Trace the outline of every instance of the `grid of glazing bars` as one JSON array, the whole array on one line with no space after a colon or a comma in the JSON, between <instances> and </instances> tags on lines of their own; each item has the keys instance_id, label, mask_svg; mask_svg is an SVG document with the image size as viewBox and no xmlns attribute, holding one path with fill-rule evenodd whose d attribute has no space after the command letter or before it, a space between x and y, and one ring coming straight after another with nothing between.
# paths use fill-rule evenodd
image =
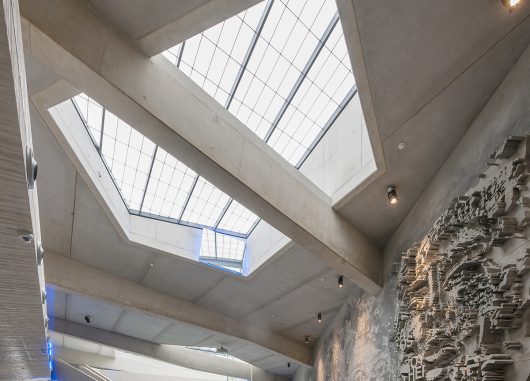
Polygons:
<instances>
[{"instance_id":1,"label":"grid of glazing bars","mask_svg":"<svg viewBox=\"0 0 530 381\"><path fill-rule=\"evenodd\" d=\"M289 162L299 168L356 92L355 82L338 14L334 0L269 0L253 7L164 52L165 56L174 63L186 74Z\"/></svg>"},{"instance_id":2,"label":"grid of glazing bars","mask_svg":"<svg viewBox=\"0 0 530 381\"><path fill-rule=\"evenodd\" d=\"M234 272L241 273L242 269L242 264L245 251L246 243L245 239L224 234L220 234L212 230L205 228L202 235L200 255L199 256L200 260L216 266L225 268Z\"/></svg>"},{"instance_id":3,"label":"grid of glazing bars","mask_svg":"<svg viewBox=\"0 0 530 381\"><path fill-rule=\"evenodd\" d=\"M85 125L124 202L130 213L194 227L213 229L215 232L246 239L259 220L257 216L210 183L188 167L93 100L84 94L73 97L72 101Z\"/></svg>"}]
</instances>

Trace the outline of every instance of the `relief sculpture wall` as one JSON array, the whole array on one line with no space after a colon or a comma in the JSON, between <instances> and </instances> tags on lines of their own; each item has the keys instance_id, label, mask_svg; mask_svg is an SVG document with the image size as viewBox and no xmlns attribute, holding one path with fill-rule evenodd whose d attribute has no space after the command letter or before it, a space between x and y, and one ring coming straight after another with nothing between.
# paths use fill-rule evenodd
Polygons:
<instances>
[{"instance_id":1,"label":"relief sculpture wall","mask_svg":"<svg viewBox=\"0 0 530 381\"><path fill-rule=\"evenodd\" d=\"M529 187L530 137L509 137L499 150L492 154L488 169L480 178L479 184L465 195L456 199L438 219L430 232L421 243L415 244L403 254L397 287L399 301L392 340L396 343L400 353L400 373L402 381L439 380L468 380L473 381L530 380L530 292L530 246L528 242L528 228L530 221L530 192Z\"/></svg>"}]
</instances>

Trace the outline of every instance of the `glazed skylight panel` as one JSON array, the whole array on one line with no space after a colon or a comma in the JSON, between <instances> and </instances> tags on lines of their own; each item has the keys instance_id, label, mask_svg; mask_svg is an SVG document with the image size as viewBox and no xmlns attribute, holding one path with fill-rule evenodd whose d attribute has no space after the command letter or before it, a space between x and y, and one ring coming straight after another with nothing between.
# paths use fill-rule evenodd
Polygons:
<instances>
[{"instance_id":1,"label":"glazed skylight panel","mask_svg":"<svg viewBox=\"0 0 530 381\"><path fill-rule=\"evenodd\" d=\"M157 147L155 159L153 163L151 172L142 207L142 212L174 219L179 220L182 214L185 205L193 186L197 174L160 147Z\"/></svg>"},{"instance_id":2,"label":"glazed skylight panel","mask_svg":"<svg viewBox=\"0 0 530 381\"><path fill-rule=\"evenodd\" d=\"M293 165L299 167L351 98L355 91L355 83L336 6L335 0L268 0L167 51L166 56L174 55L172 61L179 64L181 69L206 91L222 104L243 123L271 146L283 157ZM250 10L253 16L246 25L251 27L251 33L242 32L237 27L244 24ZM218 49L227 54L226 62L236 62L232 66L215 58ZM235 41L228 51L230 44L221 44L222 40Z\"/></svg>"},{"instance_id":3,"label":"glazed skylight panel","mask_svg":"<svg viewBox=\"0 0 530 381\"><path fill-rule=\"evenodd\" d=\"M189 39L164 53L167 57L200 86L220 103L225 105L234 83L243 63L249 45L254 35L265 6L263 2Z\"/></svg>"},{"instance_id":4,"label":"glazed skylight panel","mask_svg":"<svg viewBox=\"0 0 530 381\"><path fill-rule=\"evenodd\" d=\"M74 98L77 108L80 112L84 121L88 128L88 130L95 144L99 148L101 136L101 128L103 119L103 107L83 93L78 95Z\"/></svg>"},{"instance_id":5,"label":"glazed skylight panel","mask_svg":"<svg viewBox=\"0 0 530 381\"><path fill-rule=\"evenodd\" d=\"M206 226L215 226L216 222L220 219L230 199L230 197L203 178L199 177L196 183L181 220L188 223Z\"/></svg>"},{"instance_id":6,"label":"glazed skylight panel","mask_svg":"<svg viewBox=\"0 0 530 381\"><path fill-rule=\"evenodd\" d=\"M238 232L244 234L248 234L254 226L258 220L258 216L253 213L235 200L232 200L226 212L217 227L217 229L225 231L229 231Z\"/></svg>"},{"instance_id":7,"label":"glazed skylight panel","mask_svg":"<svg viewBox=\"0 0 530 381\"><path fill-rule=\"evenodd\" d=\"M181 224L214 229L220 228L224 234L232 234L245 238L258 220L256 216L167 152L110 112L82 93L72 99L73 102L104 162L129 211L136 214L167 220ZM99 120L100 124L95 123Z\"/></svg>"},{"instance_id":8,"label":"glazed skylight panel","mask_svg":"<svg viewBox=\"0 0 530 381\"><path fill-rule=\"evenodd\" d=\"M323 133L325 128L329 127L328 123L334 115L343 105L344 101L351 97L355 82L347 52L340 23L338 21L330 35L285 112L270 137L268 143L287 160L295 166L299 166L301 160L311 148L314 141Z\"/></svg>"},{"instance_id":9,"label":"glazed skylight panel","mask_svg":"<svg viewBox=\"0 0 530 381\"><path fill-rule=\"evenodd\" d=\"M334 15L336 10L333 0L283 1L276 0L273 4L266 22L260 35L229 109L236 116L250 129L263 139L269 130L309 60L327 26Z\"/></svg>"},{"instance_id":10,"label":"glazed skylight panel","mask_svg":"<svg viewBox=\"0 0 530 381\"><path fill-rule=\"evenodd\" d=\"M111 113L106 111L105 114L101 150L101 154L110 170L117 185L129 209L139 210L147 180L150 166L154 154L155 144L137 131Z\"/></svg>"},{"instance_id":11,"label":"glazed skylight panel","mask_svg":"<svg viewBox=\"0 0 530 381\"><path fill-rule=\"evenodd\" d=\"M216 241L217 259L225 259L238 261L242 261L243 259L245 248L245 240L238 238L222 234L216 234Z\"/></svg>"},{"instance_id":12,"label":"glazed skylight panel","mask_svg":"<svg viewBox=\"0 0 530 381\"><path fill-rule=\"evenodd\" d=\"M216 256L216 241L215 234L216 234L213 230L207 229L203 229L201 243L200 253L200 257L215 258Z\"/></svg>"}]
</instances>

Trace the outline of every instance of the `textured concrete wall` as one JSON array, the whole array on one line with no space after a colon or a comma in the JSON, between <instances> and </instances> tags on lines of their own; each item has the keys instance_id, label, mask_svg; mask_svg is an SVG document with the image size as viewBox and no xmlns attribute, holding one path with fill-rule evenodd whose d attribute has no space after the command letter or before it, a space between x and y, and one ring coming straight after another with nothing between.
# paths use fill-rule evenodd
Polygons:
<instances>
[{"instance_id":1,"label":"textured concrete wall","mask_svg":"<svg viewBox=\"0 0 530 381\"><path fill-rule=\"evenodd\" d=\"M389 340L392 333L396 304L396 276L388 279L383 290L376 296L369 295L359 289L354 292L336 316L317 345L313 375L309 379L316 381L360 381L364 380L395 381L398 375L398 358L397 353Z\"/></svg>"},{"instance_id":2,"label":"textured concrete wall","mask_svg":"<svg viewBox=\"0 0 530 381\"><path fill-rule=\"evenodd\" d=\"M400 257L401 252L424 236L441 213L455 196L463 193L476 183L477 176L483 169L488 157L504 140L507 135L518 135L530 133L530 49L528 47L496 92L424 192L407 217L396 231L385 249L385 272L389 273L392 263ZM300 374L298 380L330 381L371 380L398 380L397 367L397 354L388 342L393 322L396 305L395 278L390 278L385 284L384 289L376 296L368 296L360 290L350 297L319 342L316 348L314 370L313 375ZM506 379L517 379L510 373L515 370L508 369L506 375ZM522 358L517 361L529 361Z\"/></svg>"}]
</instances>

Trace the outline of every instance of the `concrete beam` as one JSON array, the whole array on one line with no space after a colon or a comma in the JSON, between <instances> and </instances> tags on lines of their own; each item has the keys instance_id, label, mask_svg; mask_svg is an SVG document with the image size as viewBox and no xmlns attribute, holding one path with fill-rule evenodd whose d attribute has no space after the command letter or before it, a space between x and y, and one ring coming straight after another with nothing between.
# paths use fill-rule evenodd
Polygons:
<instances>
[{"instance_id":1,"label":"concrete beam","mask_svg":"<svg viewBox=\"0 0 530 381\"><path fill-rule=\"evenodd\" d=\"M55 318L52 323L53 331L59 333L149 358L189 369L238 378L259 380L266 381L281 380L282 378L266 372L254 366L238 361L212 355L178 346L157 344L92 327ZM105 368L126 371L132 368L127 361L121 360L121 365L114 359L98 356L90 357L86 354L81 357L70 351L55 349L55 356L71 364L87 365L99 368Z\"/></svg>"},{"instance_id":2,"label":"concrete beam","mask_svg":"<svg viewBox=\"0 0 530 381\"><path fill-rule=\"evenodd\" d=\"M179 299L105 272L54 253L46 253L45 272L47 285L65 292L83 295L121 306L130 309L200 327L215 332L238 338L263 347L307 365L312 365L312 354L309 347L274 333L261 329L214 312L190 302Z\"/></svg>"},{"instance_id":3,"label":"concrete beam","mask_svg":"<svg viewBox=\"0 0 530 381\"><path fill-rule=\"evenodd\" d=\"M195 8L183 16L135 40L135 42L145 54L151 57L156 55L178 44L239 13L257 4L262 0L210 0L205 3Z\"/></svg>"},{"instance_id":4,"label":"concrete beam","mask_svg":"<svg viewBox=\"0 0 530 381\"><path fill-rule=\"evenodd\" d=\"M51 0L44 3L22 0L22 15L29 21L25 25L25 46L33 57L85 92L196 171L257 214L274 227L317 256L370 293L379 292L382 282L381 253L363 234L332 210L330 198L319 189L175 67L162 57L148 58L129 42L125 41L86 8L81 1Z\"/></svg>"}]
</instances>

